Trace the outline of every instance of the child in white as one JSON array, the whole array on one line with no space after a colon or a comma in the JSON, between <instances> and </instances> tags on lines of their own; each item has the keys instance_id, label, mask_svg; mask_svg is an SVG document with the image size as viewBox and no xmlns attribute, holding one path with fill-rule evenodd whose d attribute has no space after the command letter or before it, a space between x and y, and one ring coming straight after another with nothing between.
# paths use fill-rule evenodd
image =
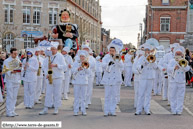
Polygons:
<instances>
[{"instance_id":1,"label":"child in white","mask_svg":"<svg viewBox=\"0 0 193 129\"><path fill-rule=\"evenodd\" d=\"M100 85L102 78L102 73L103 69L102 71L102 65L101 58L102 57L98 56L96 58L96 85Z\"/></svg>"}]
</instances>

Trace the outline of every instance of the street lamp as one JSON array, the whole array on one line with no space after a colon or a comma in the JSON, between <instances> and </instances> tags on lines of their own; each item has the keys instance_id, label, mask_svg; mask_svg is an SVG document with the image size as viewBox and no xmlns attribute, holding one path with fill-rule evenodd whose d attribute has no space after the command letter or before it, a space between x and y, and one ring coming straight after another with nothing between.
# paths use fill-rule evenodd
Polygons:
<instances>
[{"instance_id":1,"label":"street lamp","mask_svg":"<svg viewBox=\"0 0 193 129\"><path fill-rule=\"evenodd\" d=\"M140 23L140 27L141 35L141 46L142 44L142 37L143 39L142 33L143 29L141 28L143 27L142 24L143 23Z\"/></svg>"}]
</instances>

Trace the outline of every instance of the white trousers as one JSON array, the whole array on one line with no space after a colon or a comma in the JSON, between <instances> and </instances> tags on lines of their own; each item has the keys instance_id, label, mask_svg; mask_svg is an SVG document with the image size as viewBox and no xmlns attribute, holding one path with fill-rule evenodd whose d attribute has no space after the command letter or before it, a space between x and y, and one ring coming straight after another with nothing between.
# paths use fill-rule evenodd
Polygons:
<instances>
[{"instance_id":1,"label":"white trousers","mask_svg":"<svg viewBox=\"0 0 193 129\"><path fill-rule=\"evenodd\" d=\"M116 99L117 91L117 85L109 86L110 85L105 85L105 97L104 108L104 112L105 114L112 113L112 114L115 113L117 101Z\"/></svg>"},{"instance_id":2,"label":"white trousers","mask_svg":"<svg viewBox=\"0 0 193 129\"><path fill-rule=\"evenodd\" d=\"M85 113L86 111L86 102L85 104L86 100L86 93L88 85L74 85L74 112L77 113L79 112L79 107L81 107L81 112Z\"/></svg>"},{"instance_id":3,"label":"white trousers","mask_svg":"<svg viewBox=\"0 0 193 129\"><path fill-rule=\"evenodd\" d=\"M132 72L132 66L128 67L125 67L125 71L124 82L125 86L131 86Z\"/></svg>"},{"instance_id":4,"label":"white trousers","mask_svg":"<svg viewBox=\"0 0 193 129\"><path fill-rule=\"evenodd\" d=\"M96 85L100 85L102 78L102 73L100 72L96 72Z\"/></svg>"},{"instance_id":5,"label":"white trousers","mask_svg":"<svg viewBox=\"0 0 193 129\"><path fill-rule=\"evenodd\" d=\"M35 89L35 101L36 103L39 99L41 95L42 87L43 82L43 78L39 77L37 77L37 81Z\"/></svg>"},{"instance_id":6,"label":"white trousers","mask_svg":"<svg viewBox=\"0 0 193 129\"><path fill-rule=\"evenodd\" d=\"M170 94L170 98L171 112L174 113L182 113L183 109L184 98L185 94L185 84L181 83L170 82L170 88L171 86Z\"/></svg>"},{"instance_id":7,"label":"white trousers","mask_svg":"<svg viewBox=\"0 0 193 129\"><path fill-rule=\"evenodd\" d=\"M137 113L141 113L142 111L144 105L144 111L147 113L151 112L150 111L150 106L151 96L153 84L153 79L149 80L141 80L139 81L138 94L138 99L136 111Z\"/></svg>"},{"instance_id":8,"label":"white trousers","mask_svg":"<svg viewBox=\"0 0 193 129\"><path fill-rule=\"evenodd\" d=\"M154 89L154 95L161 95L162 83L162 78L160 73L159 72L161 71L156 70L156 78L154 80L154 87L153 85Z\"/></svg>"},{"instance_id":9,"label":"white trousers","mask_svg":"<svg viewBox=\"0 0 193 129\"><path fill-rule=\"evenodd\" d=\"M91 76L88 81L88 85L86 93L86 105L87 107L90 103L91 105L91 101L93 93L93 88L94 76Z\"/></svg>"},{"instance_id":10,"label":"white trousers","mask_svg":"<svg viewBox=\"0 0 193 129\"><path fill-rule=\"evenodd\" d=\"M121 84L120 84L116 86L117 88L116 92L117 90L116 101L117 101L116 104L119 104L120 102L120 94L121 88Z\"/></svg>"},{"instance_id":11,"label":"white trousers","mask_svg":"<svg viewBox=\"0 0 193 129\"><path fill-rule=\"evenodd\" d=\"M36 81L32 82L28 82L24 81L24 105L27 107L33 107L34 106L35 98L35 91L37 81L36 83Z\"/></svg>"},{"instance_id":12,"label":"white trousers","mask_svg":"<svg viewBox=\"0 0 193 129\"><path fill-rule=\"evenodd\" d=\"M55 108L59 108L61 105L61 94L62 82L62 78L56 78L58 79L53 79L53 84L49 84L48 79L47 82L46 92L45 101L45 107L52 107L53 103Z\"/></svg>"},{"instance_id":13,"label":"white trousers","mask_svg":"<svg viewBox=\"0 0 193 129\"><path fill-rule=\"evenodd\" d=\"M68 93L67 88L66 81L67 81L65 77L65 80L62 81L62 88L61 93L62 91L61 96L62 97L67 98L68 96L67 91Z\"/></svg>"},{"instance_id":14,"label":"white trousers","mask_svg":"<svg viewBox=\"0 0 193 129\"><path fill-rule=\"evenodd\" d=\"M163 84L162 95L162 99L164 100L168 99L168 78L165 78L164 76L163 80Z\"/></svg>"},{"instance_id":15,"label":"white trousers","mask_svg":"<svg viewBox=\"0 0 193 129\"><path fill-rule=\"evenodd\" d=\"M66 84L65 84L67 89L67 93L71 91L69 90L70 86L71 76L71 71L66 75L65 76Z\"/></svg>"},{"instance_id":16,"label":"white trousers","mask_svg":"<svg viewBox=\"0 0 193 129\"><path fill-rule=\"evenodd\" d=\"M137 107L138 97L138 93L139 81L135 81L134 79L134 89L135 93L134 102L134 107L136 108Z\"/></svg>"},{"instance_id":17,"label":"white trousers","mask_svg":"<svg viewBox=\"0 0 193 129\"><path fill-rule=\"evenodd\" d=\"M17 101L17 97L20 84L18 84L10 82L6 82L7 89L6 104L6 114L9 115L14 112L15 112L15 106Z\"/></svg>"}]
</instances>

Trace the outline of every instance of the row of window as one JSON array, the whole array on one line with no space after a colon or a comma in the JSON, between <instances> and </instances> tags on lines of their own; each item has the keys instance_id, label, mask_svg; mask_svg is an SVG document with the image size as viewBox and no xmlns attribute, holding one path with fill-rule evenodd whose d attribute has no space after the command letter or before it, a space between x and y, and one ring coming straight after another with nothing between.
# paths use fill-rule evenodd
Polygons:
<instances>
[{"instance_id":1,"label":"row of window","mask_svg":"<svg viewBox=\"0 0 193 129\"><path fill-rule=\"evenodd\" d=\"M7 50L12 47L15 47L15 43L14 36L12 33L7 33L4 38L3 41L3 42L2 46L3 50ZM35 43L34 42L33 37L27 37L25 38L24 39L24 49L28 48L32 48L36 47Z\"/></svg>"},{"instance_id":2,"label":"row of window","mask_svg":"<svg viewBox=\"0 0 193 129\"><path fill-rule=\"evenodd\" d=\"M5 5L5 23L8 24L13 24L14 20L13 22L14 12L14 6L12 5ZM24 6L22 10L23 14L23 24L30 24L31 22L31 12L32 8L28 6ZM41 8L39 7L33 7L33 24L38 25L40 25L41 19ZM56 25L57 23L57 19L58 9L56 8L50 8L49 11L49 24L52 25Z\"/></svg>"}]
</instances>

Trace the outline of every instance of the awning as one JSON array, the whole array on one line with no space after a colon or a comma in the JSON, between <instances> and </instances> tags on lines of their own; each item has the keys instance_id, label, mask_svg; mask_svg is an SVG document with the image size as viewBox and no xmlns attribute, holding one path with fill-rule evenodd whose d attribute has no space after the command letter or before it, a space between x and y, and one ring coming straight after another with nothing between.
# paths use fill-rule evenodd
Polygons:
<instances>
[{"instance_id":1,"label":"awning","mask_svg":"<svg viewBox=\"0 0 193 129\"><path fill-rule=\"evenodd\" d=\"M43 36L43 32L39 31L21 31L21 37L25 38L26 37L32 37L30 36L35 37L39 37Z\"/></svg>"}]
</instances>

